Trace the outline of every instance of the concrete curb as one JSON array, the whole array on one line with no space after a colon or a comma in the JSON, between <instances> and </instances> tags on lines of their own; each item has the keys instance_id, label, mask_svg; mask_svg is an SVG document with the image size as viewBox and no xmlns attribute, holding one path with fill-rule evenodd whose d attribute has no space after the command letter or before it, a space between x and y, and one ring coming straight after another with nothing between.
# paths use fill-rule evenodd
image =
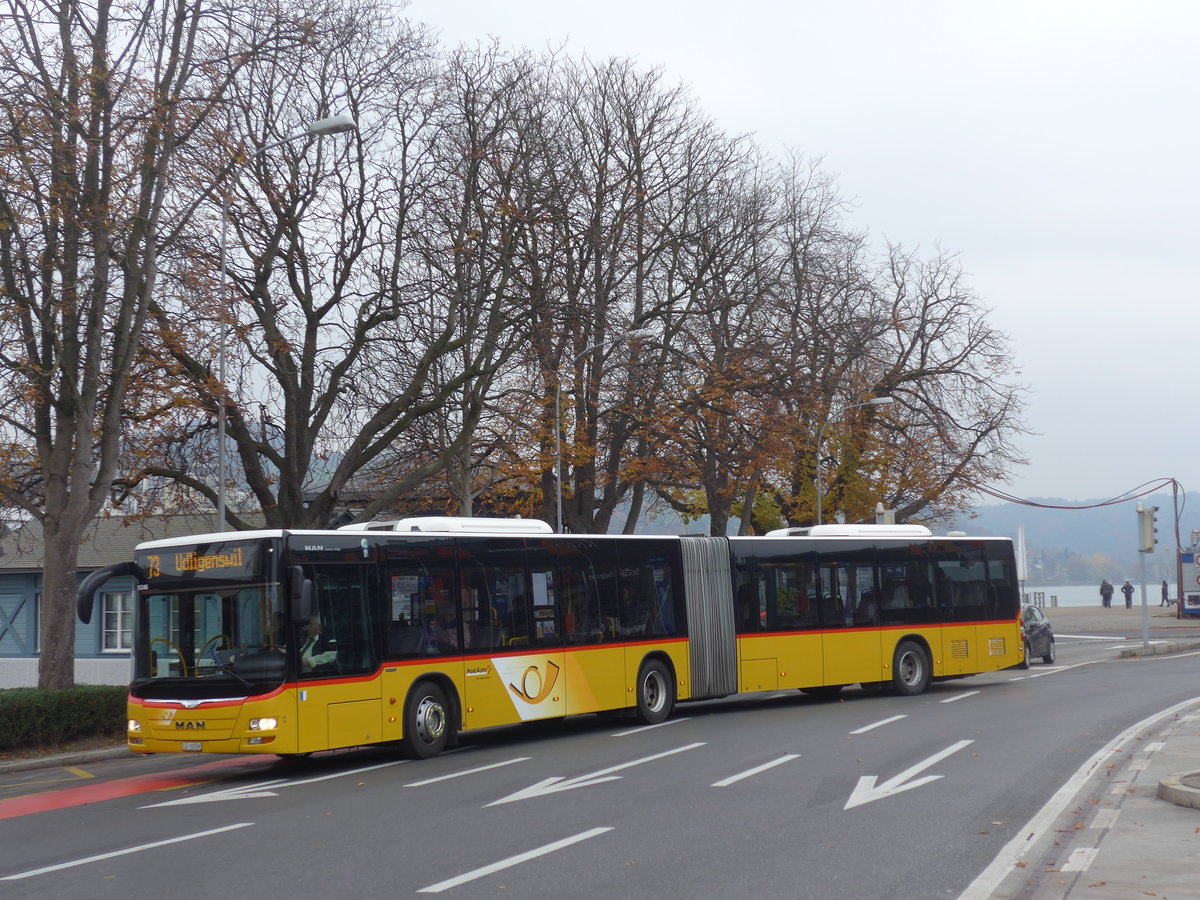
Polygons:
<instances>
[{"instance_id":1,"label":"concrete curb","mask_svg":"<svg viewBox=\"0 0 1200 900\"><path fill-rule=\"evenodd\" d=\"M1170 775L1160 780L1157 791L1157 797L1179 806L1200 809L1200 772L1194 772L1181 775Z\"/></svg>"},{"instance_id":2,"label":"concrete curb","mask_svg":"<svg viewBox=\"0 0 1200 900\"><path fill-rule=\"evenodd\" d=\"M1176 642L1164 644L1156 644L1148 646L1141 646L1123 649L1118 653L1118 658L1127 658L1164 655L1200 649L1200 641L1189 641L1187 642Z\"/></svg>"},{"instance_id":3,"label":"concrete curb","mask_svg":"<svg viewBox=\"0 0 1200 900\"><path fill-rule=\"evenodd\" d=\"M50 756L26 758L0 762L0 775L37 769L59 767L126 757L131 753L125 746L108 749L72 752Z\"/></svg>"}]
</instances>

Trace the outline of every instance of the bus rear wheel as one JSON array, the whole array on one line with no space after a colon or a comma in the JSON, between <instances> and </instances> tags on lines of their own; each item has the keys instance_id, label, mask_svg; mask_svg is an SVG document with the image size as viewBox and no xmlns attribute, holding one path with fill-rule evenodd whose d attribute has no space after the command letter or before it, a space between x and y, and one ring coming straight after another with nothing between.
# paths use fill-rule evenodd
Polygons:
<instances>
[{"instance_id":1,"label":"bus rear wheel","mask_svg":"<svg viewBox=\"0 0 1200 900\"><path fill-rule=\"evenodd\" d=\"M640 720L647 724L657 724L667 719L673 709L675 702L674 683L666 666L660 660L652 659L645 662L640 669L637 684L637 713Z\"/></svg>"},{"instance_id":2,"label":"bus rear wheel","mask_svg":"<svg viewBox=\"0 0 1200 900\"><path fill-rule=\"evenodd\" d=\"M439 755L446 747L450 737L451 725L444 690L433 682L422 682L413 690L406 707L404 720L403 749L409 757L427 759Z\"/></svg>"},{"instance_id":3,"label":"bus rear wheel","mask_svg":"<svg viewBox=\"0 0 1200 900\"><path fill-rule=\"evenodd\" d=\"M898 693L905 695L917 695L925 690L930 682L931 674L928 656L919 644L907 640L901 642L896 648L893 665L893 685Z\"/></svg>"},{"instance_id":4,"label":"bus rear wheel","mask_svg":"<svg viewBox=\"0 0 1200 900\"><path fill-rule=\"evenodd\" d=\"M1030 668L1031 660L1031 647L1028 641L1023 641L1023 659L1018 665L1019 669L1026 670Z\"/></svg>"}]
</instances>

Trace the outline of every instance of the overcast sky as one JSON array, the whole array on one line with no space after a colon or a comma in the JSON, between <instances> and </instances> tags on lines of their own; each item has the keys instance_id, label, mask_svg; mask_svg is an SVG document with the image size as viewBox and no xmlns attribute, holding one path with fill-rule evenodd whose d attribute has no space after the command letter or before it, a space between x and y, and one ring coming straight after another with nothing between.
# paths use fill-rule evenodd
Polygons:
<instances>
[{"instance_id":1,"label":"overcast sky","mask_svg":"<svg viewBox=\"0 0 1200 900\"><path fill-rule=\"evenodd\" d=\"M1015 472L1005 489L1022 497L1108 498L1154 478L1175 477L1187 488L1200 489L1194 464L1200 454L1200 300L1200 6L1196 0L758 0L723 3L681 0L619 0L582 4L551 0L412 0L407 15L432 26L447 45L496 37L505 45L541 49L565 44L568 53L603 58L626 55L689 86L703 108L730 133L750 133L769 152L791 147L822 158L845 196L857 201L853 225L932 255L936 245L958 254L971 285L993 311L991 321L1011 336L1021 380L1032 389L1026 422L1035 433L1020 443L1031 464Z\"/></svg>"}]
</instances>

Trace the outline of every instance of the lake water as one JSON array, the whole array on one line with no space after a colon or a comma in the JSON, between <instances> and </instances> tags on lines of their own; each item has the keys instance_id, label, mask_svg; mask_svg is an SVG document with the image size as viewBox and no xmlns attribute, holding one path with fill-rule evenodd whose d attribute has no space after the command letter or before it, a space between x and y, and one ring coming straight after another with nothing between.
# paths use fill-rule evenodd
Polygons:
<instances>
[{"instance_id":1,"label":"lake water","mask_svg":"<svg viewBox=\"0 0 1200 900\"><path fill-rule=\"evenodd\" d=\"M1074 607L1092 606L1100 607L1102 603L1099 591L1099 584L1077 585L1062 585L1040 586L1027 583L1024 588L1024 592L1032 603L1034 592L1044 593L1045 606L1052 606L1051 596L1057 596L1057 606ZM1146 599L1149 606L1158 606L1161 601L1161 584L1157 582L1149 582L1146 586ZM1120 591L1123 582L1114 582L1113 606L1124 606L1124 596ZM1134 607L1141 607L1141 584L1134 582L1135 591L1133 597ZM1169 589L1171 598L1177 595L1177 587L1171 583Z\"/></svg>"}]
</instances>

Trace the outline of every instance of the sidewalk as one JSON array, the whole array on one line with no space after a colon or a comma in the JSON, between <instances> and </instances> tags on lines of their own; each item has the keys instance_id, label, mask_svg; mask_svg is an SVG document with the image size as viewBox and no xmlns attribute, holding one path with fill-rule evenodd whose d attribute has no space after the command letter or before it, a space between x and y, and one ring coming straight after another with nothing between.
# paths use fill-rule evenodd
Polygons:
<instances>
[{"instance_id":1,"label":"sidewalk","mask_svg":"<svg viewBox=\"0 0 1200 900\"><path fill-rule=\"evenodd\" d=\"M1200 900L1200 683L1196 697L1133 727L1098 752L1046 805L959 900L1088 900ZM1141 635L1141 610L1048 607L1045 611L1057 634L1108 634ZM1139 657L1200 650L1200 619L1176 619L1165 609L1150 610L1150 647L1133 637L1120 657Z\"/></svg>"},{"instance_id":2,"label":"sidewalk","mask_svg":"<svg viewBox=\"0 0 1200 900\"><path fill-rule=\"evenodd\" d=\"M114 748L78 751L46 756L36 756L6 760L0 760L0 776L10 773L46 768L66 766L76 766L93 762L131 757L130 751L123 745Z\"/></svg>"},{"instance_id":3,"label":"sidewalk","mask_svg":"<svg viewBox=\"0 0 1200 900\"><path fill-rule=\"evenodd\" d=\"M1056 633L1073 634L1106 634L1115 633L1140 635L1142 626L1142 611L1140 603L1135 603L1132 609L1126 610L1123 605L1105 609L1097 603L1094 607L1046 607L1042 610L1050 622ZM1148 607L1148 621L1152 639L1161 639L1173 631L1190 629L1200 635L1200 618L1195 617L1177 618L1174 607L1163 607L1153 604Z\"/></svg>"}]
</instances>

